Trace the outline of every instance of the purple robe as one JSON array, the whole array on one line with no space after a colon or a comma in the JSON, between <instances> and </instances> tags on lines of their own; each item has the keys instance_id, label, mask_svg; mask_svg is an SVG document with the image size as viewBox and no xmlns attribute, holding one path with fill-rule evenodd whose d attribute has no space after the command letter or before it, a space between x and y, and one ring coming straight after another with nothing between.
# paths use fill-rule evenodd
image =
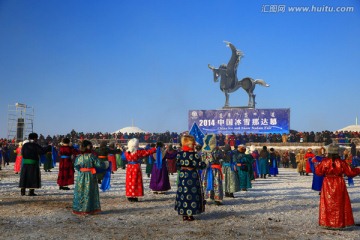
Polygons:
<instances>
[{"instance_id":1,"label":"purple robe","mask_svg":"<svg viewBox=\"0 0 360 240\"><path fill-rule=\"evenodd\" d=\"M163 158L162 161L161 169L160 170L157 166L157 164L154 164L152 169L150 181L150 186L149 186L152 191L161 191L159 192L167 191L171 189L169 177L169 175L166 163L166 159ZM157 161L157 159L154 160Z\"/></svg>"}]
</instances>

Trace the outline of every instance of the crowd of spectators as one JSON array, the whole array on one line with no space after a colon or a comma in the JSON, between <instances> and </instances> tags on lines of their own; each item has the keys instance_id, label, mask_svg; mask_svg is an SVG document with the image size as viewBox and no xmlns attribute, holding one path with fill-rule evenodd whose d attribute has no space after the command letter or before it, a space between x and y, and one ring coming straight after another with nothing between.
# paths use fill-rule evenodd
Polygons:
<instances>
[{"instance_id":1,"label":"crowd of spectators","mask_svg":"<svg viewBox=\"0 0 360 240\"><path fill-rule=\"evenodd\" d=\"M337 132L328 131L316 132L312 131L308 132L299 132L291 130L289 134L258 134L254 133L232 134L217 134L217 141L219 146L222 146L226 143L231 143L231 145L235 145L251 143L323 143L326 145L334 141L345 144L350 143L354 139L359 138L360 132L341 131ZM40 133L39 136L39 143L44 145L48 143L59 144L64 137L70 138L73 143L83 140L81 139L116 141L125 144L129 138L138 138L141 143L154 143L160 141L166 143L171 143L178 144L183 133L171 132L167 131L163 133L121 133L123 132L115 133L101 132L91 133L77 132L73 129L70 133L63 135L45 136ZM15 143L16 140L0 139L0 146L9 143Z\"/></svg>"}]
</instances>

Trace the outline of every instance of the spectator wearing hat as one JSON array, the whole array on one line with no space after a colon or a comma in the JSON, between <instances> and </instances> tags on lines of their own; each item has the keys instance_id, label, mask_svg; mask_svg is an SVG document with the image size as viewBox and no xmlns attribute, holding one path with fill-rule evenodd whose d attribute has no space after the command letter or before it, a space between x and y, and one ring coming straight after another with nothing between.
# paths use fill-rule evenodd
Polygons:
<instances>
[{"instance_id":1,"label":"spectator wearing hat","mask_svg":"<svg viewBox=\"0 0 360 240\"><path fill-rule=\"evenodd\" d=\"M339 152L339 146L336 144L331 144L328 148L328 157L323 159L319 164L315 165L315 173L320 176L323 176L324 178L321 190L319 210L319 225L331 229L340 229L354 225L354 221L350 199L344 179L343 175L345 174L349 177L354 177L360 174L360 168L353 168L344 161L340 159Z\"/></svg>"},{"instance_id":2,"label":"spectator wearing hat","mask_svg":"<svg viewBox=\"0 0 360 240\"><path fill-rule=\"evenodd\" d=\"M41 147L37 142L39 136L35 133L30 133L28 139L29 137L29 142L25 143L22 148L21 153L23 157L22 167L20 175L20 181L19 186L21 189L21 195L25 195L26 191L26 188L29 188L29 196L36 196L34 189L41 188L41 176L39 164L39 156L47 152L51 151L51 144L45 147Z\"/></svg>"}]
</instances>

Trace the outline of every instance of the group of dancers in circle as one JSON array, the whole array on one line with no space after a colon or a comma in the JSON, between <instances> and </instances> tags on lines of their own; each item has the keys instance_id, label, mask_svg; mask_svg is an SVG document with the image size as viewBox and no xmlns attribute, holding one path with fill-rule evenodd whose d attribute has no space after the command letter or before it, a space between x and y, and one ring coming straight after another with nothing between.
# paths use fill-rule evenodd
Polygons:
<instances>
[{"instance_id":1,"label":"group of dancers in circle","mask_svg":"<svg viewBox=\"0 0 360 240\"><path fill-rule=\"evenodd\" d=\"M68 138L64 138L58 152L60 157L58 181L61 190L69 190L68 185L74 184L73 214L93 214L101 212L99 192L99 184L105 182L105 173L113 173L119 167L126 169L125 186L125 196L131 202L138 202L138 199L144 196L144 188L141 164L146 158L147 167L151 165L150 189L155 193L163 193L171 189L169 175L177 171L177 188L174 208L183 219L183 221L194 221L194 216L204 212L206 204L222 205L224 197L235 198L234 193L247 190L252 187L251 181L258 177L278 176L278 163L274 149L268 150L264 145L259 153L254 146L248 147L241 145L233 150L228 144L223 147L217 146L215 134L209 134L204 137L202 145L197 144L193 135L182 135L180 148L176 150L170 146L166 146L161 142L141 148L139 146L139 140L135 138L128 140L127 149L116 148L112 145L108 147L104 144L95 150L90 140L83 140L78 150L72 147ZM360 169L350 165L339 157L339 146L329 146L327 156L324 148L321 156L308 156L308 162L315 176L322 177L320 191L320 201L319 222L320 226L339 228L354 225L349 197L347 193L343 175L354 177L360 173ZM42 147L36 143L37 133L31 133L28 141L21 148L22 161L20 175L20 181L21 195L25 195L26 188L30 189L29 196L36 196L34 189L41 187L39 160L39 156L51 152L52 146ZM301 166L300 176L307 163L299 162L297 167ZM346 193L347 197L341 199L339 191ZM332 202L324 197L334 197ZM74 171L78 171L74 182ZM333 211L337 207L339 211ZM337 219L334 223L333 219Z\"/></svg>"}]
</instances>

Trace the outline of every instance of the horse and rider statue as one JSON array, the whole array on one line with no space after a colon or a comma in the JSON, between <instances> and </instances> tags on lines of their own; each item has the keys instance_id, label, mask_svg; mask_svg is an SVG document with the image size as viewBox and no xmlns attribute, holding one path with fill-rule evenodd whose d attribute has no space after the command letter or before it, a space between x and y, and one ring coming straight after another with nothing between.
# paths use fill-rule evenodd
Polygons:
<instances>
[{"instance_id":1,"label":"horse and rider statue","mask_svg":"<svg viewBox=\"0 0 360 240\"><path fill-rule=\"evenodd\" d=\"M244 78L239 81L237 77L237 70L240 59L244 56L242 52L236 49L234 45L230 42L224 41L229 48L231 49L232 53L231 57L227 65L225 64L220 65L218 69L208 64L208 66L213 72L214 82L218 82L220 77L220 89L225 95L226 99L224 108L229 108L229 94L235 91L242 87L248 94L249 98L248 104L248 108L255 108L255 97L254 90L257 83L262 86L269 87L269 85L263 80L259 79L255 79L248 77Z\"/></svg>"}]
</instances>

